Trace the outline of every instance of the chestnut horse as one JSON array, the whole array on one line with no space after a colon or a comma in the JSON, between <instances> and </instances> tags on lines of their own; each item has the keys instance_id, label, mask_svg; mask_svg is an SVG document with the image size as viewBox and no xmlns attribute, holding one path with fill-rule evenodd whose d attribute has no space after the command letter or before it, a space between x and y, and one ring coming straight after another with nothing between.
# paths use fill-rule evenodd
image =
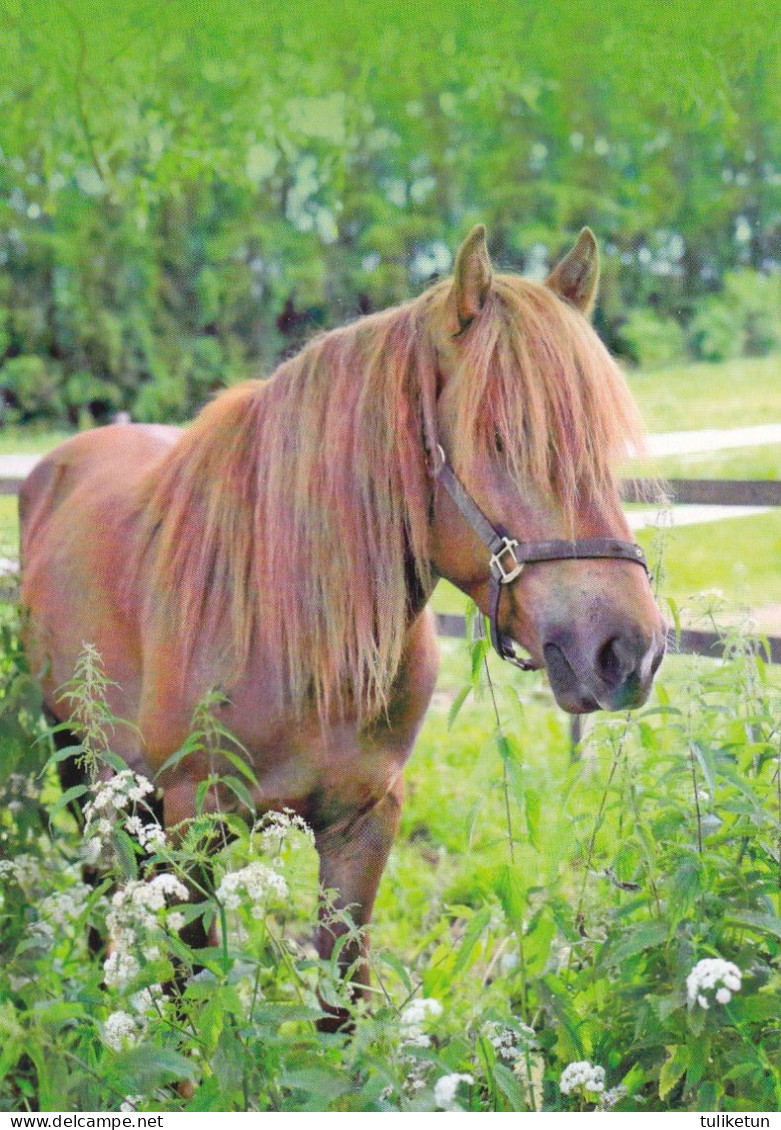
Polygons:
<instances>
[{"instance_id":1,"label":"chestnut horse","mask_svg":"<svg viewBox=\"0 0 781 1130\"><path fill-rule=\"evenodd\" d=\"M266 380L241 384L218 395L188 429L123 424L79 434L42 459L21 493L23 604L28 608L26 646L52 715L67 721L68 705L60 696L86 641L97 647L110 680L109 707L135 726L115 730L115 749L133 769L151 776L184 743L197 701L216 685L228 696L219 716L252 757L258 811L290 807L314 828L323 888L335 889L358 925L366 925L399 820L403 773L436 683L438 654L429 596L444 576L492 617L502 653L513 639L547 670L556 699L569 712L632 707L644 702L663 652L664 626L622 512L612 462L638 439L639 421L622 376L588 322L599 276L596 243L588 229L543 285L492 271L482 227L477 227L458 252L453 279L439 282L418 298L317 337ZM196 789L209 772L208 758L193 754L162 774L167 827L194 815ZM321 925L316 939L321 955L330 955L335 937ZM340 957L349 964L361 956L348 946ZM230 796L212 798L228 809Z\"/></svg>"}]
</instances>

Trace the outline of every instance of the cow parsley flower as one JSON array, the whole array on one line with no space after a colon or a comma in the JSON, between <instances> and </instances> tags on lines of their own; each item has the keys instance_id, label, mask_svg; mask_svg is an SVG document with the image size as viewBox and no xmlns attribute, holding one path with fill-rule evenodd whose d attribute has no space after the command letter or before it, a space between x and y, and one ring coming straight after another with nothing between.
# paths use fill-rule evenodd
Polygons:
<instances>
[{"instance_id":1,"label":"cow parsley flower","mask_svg":"<svg viewBox=\"0 0 781 1130\"><path fill-rule=\"evenodd\" d=\"M401 1014L399 1027L403 1043L419 1047L430 1047L430 1038L423 1030L424 1022L430 1017L434 1018L442 1014L442 1006L439 1001L433 998L417 998L410 1003Z\"/></svg>"},{"instance_id":2,"label":"cow parsley flower","mask_svg":"<svg viewBox=\"0 0 781 1130\"><path fill-rule=\"evenodd\" d=\"M130 803L138 803L154 791L154 785L145 777L135 773L128 768L105 780L99 780L92 788L92 800L85 806L84 815L88 824L92 821L96 813L113 810L122 810Z\"/></svg>"},{"instance_id":3,"label":"cow parsley flower","mask_svg":"<svg viewBox=\"0 0 781 1130\"><path fill-rule=\"evenodd\" d=\"M218 898L227 909L238 909L246 898L252 903L252 917L261 918L265 915L265 907L270 897L284 898L288 892L287 882L281 875L265 865L256 861L237 871L226 874L219 885L216 893Z\"/></svg>"},{"instance_id":4,"label":"cow parsley flower","mask_svg":"<svg viewBox=\"0 0 781 1130\"><path fill-rule=\"evenodd\" d=\"M578 1089L590 1093L600 1093L604 1091L605 1077L605 1069L597 1065L593 1065L588 1061L578 1061L568 1064L562 1073L559 1086L562 1094L567 1095Z\"/></svg>"},{"instance_id":5,"label":"cow parsley flower","mask_svg":"<svg viewBox=\"0 0 781 1130\"><path fill-rule=\"evenodd\" d=\"M297 850L302 841L314 845L314 835L312 830L302 817L289 808L285 808L281 811L267 812L253 827L253 837L256 832L260 834L262 850L270 854L277 854L286 843L293 850Z\"/></svg>"},{"instance_id":6,"label":"cow parsley flower","mask_svg":"<svg viewBox=\"0 0 781 1130\"><path fill-rule=\"evenodd\" d=\"M116 892L112 899L112 908L107 917L108 931L117 950L130 951L137 940L146 932L155 929L159 924L159 912L165 910L167 899L189 900L189 892L182 882L169 873L162 873L148 881L134 880Z\"/></svg>"},{"instance_id":7,"label":"cow parsley flower","mask_svg":"<svg viewBox=\"0 0 781 1130\"><path fill-rule=\"evenodd\" d=\"M689 1008L696 1003L706 1011L710 1006L709 994L715 990L714 997L718 1004L727 1004L734 993L740 990L742 981L741 971L736 965L720 958L706 958L700 960L693 968L686 979Z\"/></svg>"},{"instance_id":8,"label":"cow parsley flower","mask_svg":"<svg viewBox=\"0 0 781 1130\"><path fill-rule=\"evenodd\" d=\"M519 1023L517 1029L501 1025L496 1021L488 1021L483 1027L483 1034L493 1047L498 1058L505 1061L509 1065L513 1067L524 1060L528 1050L536 1047L536 1036L534 1030L525 1024Z\"/></svg>"},{"instance_id":9,"label":"cow parsley flower","mask_svg":"<svg viewBox=\"0 0 781 1130\"><path fill-rule=\"evenodd\" d=\"M469 1074L452 1073L441 1077L436 1083L434 1089L434 1100L437 1107L444 1111L457 1111L462 1109L456 1101L456 1094L460 1083L465 1083L471 1086L475 1083L473 1077Z\"/></svg>"},{"instance_id":10,"label":"cow parsley flower","mask_svg":"<svg viewBox=\"0 0 781 1130\"><path fill-rule=\"evenodd\" d=\"M0 877L5 876L14 881L26 894L34 888L41 878L40 863L34 856L22 853L9 860L0 860Z\"/></svg>"},{"instance_id":11,"label":"cow parsley flower","mask_svg":"<svg viewBox=\"0 0 781 1130\"><path fill-rule=\"evenodd\" d=\"M131 983L138 973L140 968L138 962L132 954L115 950L104 962L104 981L108 987L123 990Z\"/></svg>"},{"instance_id":12,"label":"cow parsley flower","mask_svg":"<svg viewBox=\"0 0 781 1130\"><path fill-rule=\"evenodd\" d=\"M135 1046L140 1040L144 1032L144 1025L139 1023L136 1018L126 1012L119 1010L109 1015L102 1028L101 1039L106 1046L115 1051L119 1052Z\"/></svg>"},{"instance_id":13,"label":"cow parsley flower","mask_svg":"<svg viewBox=\"0 0 781 1130\"><path fill-rule=\"evenodd\" d=\"M142 847L148 854L152 854L166 847L166 834L162 827L155 822L145 824L138 815L130 815L124 822L125 831L136 838Z\"/></svg>"},{"instance_id":14,"label":"cow parsley flower","mask_svg":"<svg viewBox=\"0 0 781 1130\"><path fill-rule=\"evenodd\" d=\"M627 1087L623 1084L618 1084L617 1086L603 1093L599 1101L599 1109L605 1111L612 1110L628 1093Z\"/></svg>"}]
</instances>

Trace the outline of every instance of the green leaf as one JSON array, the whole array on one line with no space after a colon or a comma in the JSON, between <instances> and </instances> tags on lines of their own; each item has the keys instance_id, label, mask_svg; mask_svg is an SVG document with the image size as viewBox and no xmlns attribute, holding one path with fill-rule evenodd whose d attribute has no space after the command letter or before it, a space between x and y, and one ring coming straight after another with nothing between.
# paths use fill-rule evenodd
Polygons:
<instances>
[{"instance_id":1,"label":"green leaf","mask_svg":"<svg viewBox=\"0 0 781 1130\"><path fill-rule=\"evenodd\" d=\"M689 1067L691 1063L691 1049L689 1045L677 1045L672 1048L668 1047L667 1050L670 1056L661 1067L659 1081L659 1098L665 1100Z\"/></svg>"},{"instance_id":2,"label":"green leaf","mask_svg":"<svg viewBox=\"0 0 781 1130\"><path fill-rule=\"evenodd\" d=\"M82 784L71 787L64 792L51 807L49 814L51 818L71 803L70 802L76 800L89 791L88 786Z\"/></svg>"},{"instance_id":3,"label":"green leaf","mask_svg":"<svg viewBox=\"0 0 781 1130\"><path fill-rule=\"evenodd\" d=\"M596 962L596 968L607 966L616 967L630 957L649 949L666 943L669 935L669 924L663 920L652 920L632 926L615 940L611 936L602 948Z\"/></svg>"},{"instance_id":4,"label":"green leaf","mask_svg":"<svg viewBox=\"0 0 781 1130\"><path fill-rule=\"evenodd\" d=\"M476 944L490 922L491 916L490 909L486 908L474 914L466 929L453 966L451 975L453 979L466 967Z\"/></svg>"},{"instance_id":5,"label":"green leaf","mask_svg":"<svg viewBox=\"0 0 781 1130\"><path fill-rule=\"evenodd\" d=\"M448 714L448 730L452 727L461 709L473 688L472 684L467 684L461 688L450 707Z\"/></svg>"},{"instance_id":6,"label":"green leaf","mask_svg":"<svg viewBox=\"0 0 781 1130\"><path fill-rule=\"evenodd\" d=\"M114 831L113 838L121 871L126 879L135 880L138 876L138 868L135 843L123 829L116 827Z\"/></svg>"},{"instance_id":7,"label":"green leaf","mask_svg":"<svg viewBox=\"0 0 781 1130\"><path fill-rule=\"evenodd\" d=\"M502 1064L497 1062L492 1069L497 1087L509 1102L511 1111L519 1112L531 1109L531 1104L527 1101L524 1090L515 1074Z\"/></svg>"},{"instance_id":8,"label":"green leaf","mask_svg":"<svg viewBox=\"0 0 781 1130\"><path fill-rule=\"evenodd\" d=\"M781 919L774 915L748 910L742 910L727 914L724 922L751 927L764 933L770 933L781 940Z\"/></svg>"},{"instance_id":9,"label":"green leaf","mask_svg":"<svg viewBox=\"0 0 781 1130\"><path fill-rule=\"evenodd\" d=\"M526 819L527 828L530 841L535 848L539 849L538 836L541 812L541 800L538 792L531 789L526 789L524 795Z\"/></svg>"},{"instance_id":10,"label":"green leaf","mask_svg":"<svg viewBox=\"0 0 781 1130\"><path fill-rule=\"evenodd\" d=\"M249 791L243 783L237 778L232 775L228 775L220 778L221 783L231 790L243 805L252 813L256 813L256 805Z\"/></svg>"},{"instance_id":11,"label":"green leaf","mask_svg":"<svg viewBox=\"0 0 781 1130\"><path fill-rule=\"evenodd\" d=\"M509 923L519 938L523 935L523 922L526 903L526 888L525 875L517 865L511 864L503 864L495 874L494 883L494 889Z\"/></svg>"}]
</instances>

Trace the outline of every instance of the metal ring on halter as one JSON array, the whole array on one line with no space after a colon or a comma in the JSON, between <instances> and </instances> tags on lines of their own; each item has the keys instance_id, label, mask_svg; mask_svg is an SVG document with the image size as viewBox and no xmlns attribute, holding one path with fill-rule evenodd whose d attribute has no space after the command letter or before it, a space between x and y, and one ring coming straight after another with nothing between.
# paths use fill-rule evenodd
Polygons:
<instances>
[{"instance_id":1,"label":"metal ring on halter","mask_svg":"<svg viewBox=\"0 0 781 1130\"><path fill-rule=\"evenodd\" d=\"M650 575L643 550L639 545L614 538L575 539L570 541L558 540L543 542L520 543L506 535L505 531L492 525L448 464L446 455L441 445L437 443L437 452L440 460L439 467L429 468L435 480L443 486L466 521L491 554L489 561L489 621L492 644L500 657L525 670L538 669L531 659L524 659L516 655L511 641L500 633L498 623L499 600L502 588L517 579L526 564L565 560L602 559L608 558L632 561L639 565ZM511 563L506 569L503 560L509 554Z\"/></svg>"}]
</instances>

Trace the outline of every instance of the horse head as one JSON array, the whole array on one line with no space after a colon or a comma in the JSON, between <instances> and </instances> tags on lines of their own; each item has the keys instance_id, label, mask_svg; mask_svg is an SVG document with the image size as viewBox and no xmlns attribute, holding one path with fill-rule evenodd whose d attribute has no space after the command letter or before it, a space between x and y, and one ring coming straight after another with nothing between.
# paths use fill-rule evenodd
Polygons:
<instances>
[{"instance_id":1,"label":"horse head","mask_svg":"<svg viewBox=\"0 0 781 1130\"><path fill-rule=\"evenodd\" d=\"M428 320L437 359L436 403L429 421L427 444L435 481L430 557L435 570L473 598L484 614L493 617L500 653L506 636L529 651L534 666L545 666L558 704L571 713L632 708L645 702L664 651L665 627L653 596L642 552L633 543L620 501L615 463L640 436L639 418L621 373L588 321L598 286L599 264L597 245L588 228L543 284L492 271L483 227L476 227L458 252L453 281L435 288ZM505 548L490 550L492 531Z\"/></svg>"}]
</instances>

